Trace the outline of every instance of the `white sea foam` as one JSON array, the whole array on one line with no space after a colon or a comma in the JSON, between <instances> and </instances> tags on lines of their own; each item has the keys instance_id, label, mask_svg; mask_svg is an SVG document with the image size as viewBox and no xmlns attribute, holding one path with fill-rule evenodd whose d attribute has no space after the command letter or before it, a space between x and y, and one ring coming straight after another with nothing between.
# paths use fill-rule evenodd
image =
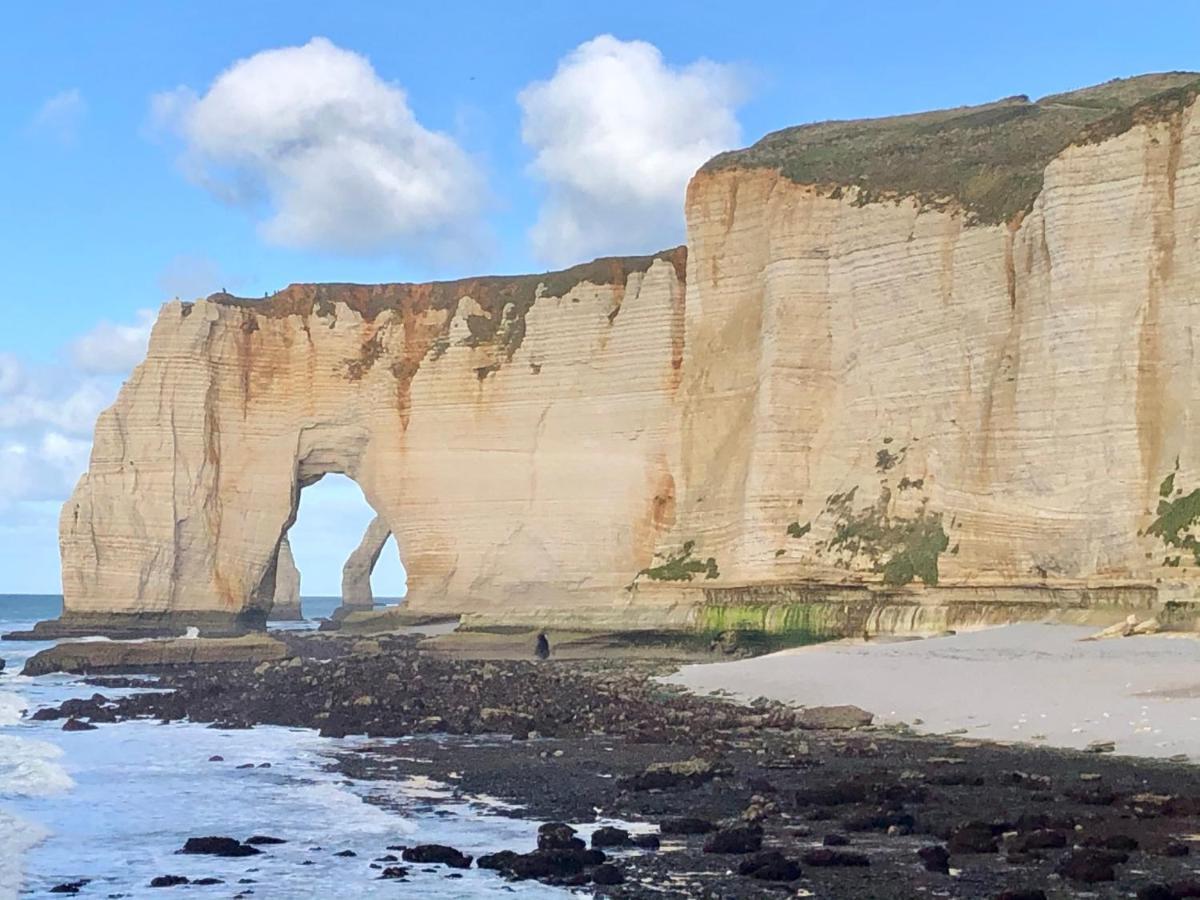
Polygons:
<instances>
[{"instance_id":1,"label":"white sea foam","mask_svg":"<svg viewBox=\"0 0 1200 900\"><path fill-rule=\"evenodd\" d=\"M23 859L25 852L49 835L45 829L0 810L0 900L9 900L17 897L22 886L23 872Z\"/></svg>"},{"instance_id":2,"label":"white sea foam","mask_svg":"<svg viewBox=\"0 0 1200 900\"><path fill-rule=\"evenodd\" d=\"M26 702L20 695L5 691L0 691L0 727L15 725L19 723L22 717L22 713L26 706Z\"/></svg>"},{"instance_id":3,"label":"white sea foam","mask_svg":"<svg viewBox=\"0 0 1200 900\"><path fill-rule=\"evenodd\" d=\"M0 797L43 797L61 793L69 790L76 784L59 761L64 753L60 748L48 742L24 738L9 734L0 734Z\"/></svg>"}]
</instances>

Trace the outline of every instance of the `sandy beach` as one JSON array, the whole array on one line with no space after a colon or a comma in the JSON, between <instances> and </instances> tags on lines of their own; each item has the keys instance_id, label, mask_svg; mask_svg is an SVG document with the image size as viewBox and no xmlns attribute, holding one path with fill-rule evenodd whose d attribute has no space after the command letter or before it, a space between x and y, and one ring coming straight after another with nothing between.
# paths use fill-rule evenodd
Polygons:
<instances>
[{"instance_id":1,"label":"sandy beach","mask_svg":"<svg viewBox=\"0 0 1200 900\"><path fill-rule=\"evenodd\" d=\"M848 641L791 649L761 657L732 662L686 666L666 680L700 692L725 691L744 700L760 696L801 705L854 704L875 713L881 722L905 722L921 732L945 734L964 730L972 737L1081 749L1096 741L1114 741L1117 753L1156 757L1186 756L1200 760L1200 642L1189 636L1148 636L1097 641L1080 641L1095 629L1035 624L1021 624L937 638L892 643Z\"/></svg>"}]
</instances>

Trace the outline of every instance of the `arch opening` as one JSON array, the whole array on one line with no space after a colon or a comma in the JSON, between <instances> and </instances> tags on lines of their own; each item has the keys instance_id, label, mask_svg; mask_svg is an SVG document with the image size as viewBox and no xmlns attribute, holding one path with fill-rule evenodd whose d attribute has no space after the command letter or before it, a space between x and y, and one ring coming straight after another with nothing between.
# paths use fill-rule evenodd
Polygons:
<instances>
[{"instance_id":1,"label":"arch opening","mask_svg":"<svg viewBox=\"0 0 1200 900\"><path fill-rule=\"evenodd\" d=\"M343 570L377 516L356 482L344 474L329 473L301 482L294 521L286 531L281 546L280 562L284 563L284 545L289 548L299 575L300 608L305 619L330 617L343 603ZM407 591L407 577L396 538L389 533L367 575L375 606L392 605L402 601ZM279 586L281 572L286 573L286 565L277 565L276 581Z\"/></svg>"}]
</instances>

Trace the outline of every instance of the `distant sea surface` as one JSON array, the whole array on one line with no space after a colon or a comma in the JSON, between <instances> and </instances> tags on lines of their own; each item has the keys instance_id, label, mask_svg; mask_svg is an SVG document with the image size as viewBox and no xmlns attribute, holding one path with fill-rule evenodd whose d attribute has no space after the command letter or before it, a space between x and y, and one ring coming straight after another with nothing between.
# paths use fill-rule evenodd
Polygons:
<instances>
[{"instance_id":1,"label":"distant sea surface","mask_svg":"<svg viewBox=\"0 0 1200 900\"><path fill-rule=\"evenodd\" d=\"M403 892L449 898L568 896L566 891L529 883L509 884L486 870L467 869L457 881L413 866L408 885L379 880L369 861L391 843L444 843L475 855L504 848L523 851L536 846L536 823L511 817L485 800L455 796L451 787L426 781L355 782L334 769L334 753L366 745L365 738L325 739L310 730L261 726L247 730L221 730L184 722L167 725L141 721L102 725L95 731L63 732L60 722L32 722L22 713L94 693L97 689L65 674L30 679L19 674L25 660L50 642L0 642L0 656L7 664L0 676L0 899L45 896L57 884L90 878L81 895L161 899L165 891L148 887L156 875L221 878L225 884L187 887L188 897L230 897L241 878L253 878L254 899L311 897L392 897ZM244 839L256 833L287 839L251 860L175 855L188 836L223 835ZM0 595L0 633L31 628L35 622L60 615L61 596ZM339 598L304 598L306 617L329 616ZM112 698L124 691L105 688L101 692ZM356 850L356 857L336 856L341 850Z\"/></svg>"}]
</instances>

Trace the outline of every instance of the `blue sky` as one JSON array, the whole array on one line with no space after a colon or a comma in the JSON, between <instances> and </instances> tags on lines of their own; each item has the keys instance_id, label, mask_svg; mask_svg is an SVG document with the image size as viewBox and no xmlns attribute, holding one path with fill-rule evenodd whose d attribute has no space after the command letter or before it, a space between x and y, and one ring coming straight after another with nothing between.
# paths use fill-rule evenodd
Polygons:
<instances>
[{"instance_id":1,"label":"blue sky","mask_svg":"<svg viewBox=\"0 0 1200 900\"><path fill-rule=\"evenodd\" d=\"M0 258L6 277L0 357L0 591L57 591L56 515L86 457L91 421L139 355L151 310L177 293L190 297L222 288L253 297L294 281L420 281L483 272L534 271L607 252L646 252L681 241L681 175L697 155L752 141L770 130L811 120L868 116L981 102L1016 93L1036 96L1147 71L1199 68L1200 3L776 3L320 3L292 1L248 3L22 4L5 9L0 34L0 166L5 173ZM336 168L337 145L282 165L274 150L297 137L284 130L287 110L260 116L273 130L257 133L261 96L247 96L264 77L320 79L324 74L375 100L332 119L358 134L361 166L346 192L366 204L326 216L320 193ZM336 558L356 542L360 499L344 486L308 503L339 513L296 537L306 593L336 592ZM601 120L628 109L632 124L589 140L564 138L581 115ZM406 172L400 202L371 198L375 178ZM238 139L248 129L271 151L247 163ZM217 81L242 59L259 61L219 89ZM441 176L470 189L420 191ZM322 86L310 84L290 96L294 105ZM417 146L419 165L391 145ZM262 54L282 48L307 48L281 57Z\"/></svg>"}]
</instances>

